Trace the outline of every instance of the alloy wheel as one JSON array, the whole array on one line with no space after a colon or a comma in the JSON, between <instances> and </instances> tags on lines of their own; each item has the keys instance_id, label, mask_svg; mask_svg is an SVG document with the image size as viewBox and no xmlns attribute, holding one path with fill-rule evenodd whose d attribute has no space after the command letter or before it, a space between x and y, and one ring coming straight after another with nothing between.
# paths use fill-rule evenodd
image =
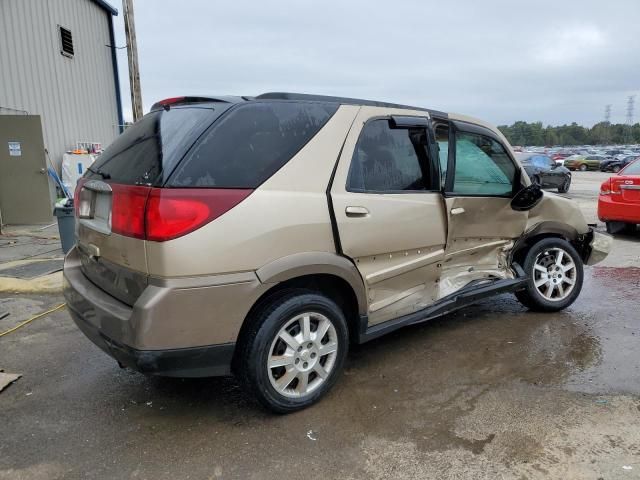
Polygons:
<instances>
[{"instance_id":1,"label":"alloy wheel","mask_svg":"<svg viewBox=\"0 0 640 480\"><path fill-rule=\"evenodd\" d=\"M336 362L338 347L338 339L335 327L327 317L317 312L307 312L297 315L291 319L280 329L272 342L267 360L267 369L270 382L274 389L281 395L292 398L301 398L309 395L324 383L332 372Z\"/></svg>"},{"instance_id":2,"label":"alloy wheel","mask_svg":"<svg viewBox=\"0 0 640 480\"><path fill-rule=\"evenodd\" d=\"M572 258L565 250L556 247L545 250L536 257L533 270L534 280L534 284L539 294L548 301L561 301L568 297L571 293L575 285L577 271L576 266Z\"/></svg>"}]
</instances>

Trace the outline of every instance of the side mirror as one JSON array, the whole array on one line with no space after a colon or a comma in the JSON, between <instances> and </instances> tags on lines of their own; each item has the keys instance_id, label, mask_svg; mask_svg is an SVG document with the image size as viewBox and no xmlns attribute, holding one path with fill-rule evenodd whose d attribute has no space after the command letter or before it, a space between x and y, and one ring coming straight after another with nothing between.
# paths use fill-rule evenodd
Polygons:
<instances>
[{"instance_id":1,"label":"side mirror","mask_svg":"<svg viewBox=\"0 0 640 480\"><path fill-rule=\"evenodd\" d=\"M518 211L526 211L532 209L540 202L543 197L543 193L539 185L535 184L532 184L520 190L513 198L511 202L511 209Z\"/></svg>"}]
</instances>

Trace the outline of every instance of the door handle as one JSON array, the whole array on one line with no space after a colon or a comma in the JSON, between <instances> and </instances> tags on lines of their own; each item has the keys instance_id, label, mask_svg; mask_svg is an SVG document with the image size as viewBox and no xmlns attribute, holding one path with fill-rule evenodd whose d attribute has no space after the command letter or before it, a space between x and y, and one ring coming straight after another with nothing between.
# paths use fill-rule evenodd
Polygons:
<instances>
[{"instance_id":1,"label":"door handle","mask_svg":"<svg viewBox=\"0 0 640 480\"><path fill-rule=\"evenodd\" d=\"M461 207L459 207L451 209L451 214L454 215L458 215L464 213L465 213L465 209Z\"/></svg>"},{"instance_id":2,"label":"door handle","mask_svg":"<svg viewBox=\"0 0 640 480\"><path fill-rule=\"evenodd\" d=\"M369 211L367 208L360 206L347 206L345 210L347 217L365 217L369 215Z\"/></svg>"}]
</instances>

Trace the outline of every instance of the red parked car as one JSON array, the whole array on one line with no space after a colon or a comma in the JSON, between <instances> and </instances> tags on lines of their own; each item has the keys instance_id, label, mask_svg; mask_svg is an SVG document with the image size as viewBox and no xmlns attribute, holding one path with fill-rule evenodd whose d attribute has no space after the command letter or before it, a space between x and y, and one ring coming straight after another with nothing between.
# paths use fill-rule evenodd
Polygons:
<instances>
[{"instance_id":1,"label":"red parked car","mask_svg":"<svg viewBox=\"0 0 640 480\"><path fill-rule=\"evenodd\" d=\"M624 229L635 230L636 225L640 223L640 159L628 165L617 174L602 183L598 203L598 216L600 220L606 223L607 232L614 233Z\"/></svg>"}]
</instances>

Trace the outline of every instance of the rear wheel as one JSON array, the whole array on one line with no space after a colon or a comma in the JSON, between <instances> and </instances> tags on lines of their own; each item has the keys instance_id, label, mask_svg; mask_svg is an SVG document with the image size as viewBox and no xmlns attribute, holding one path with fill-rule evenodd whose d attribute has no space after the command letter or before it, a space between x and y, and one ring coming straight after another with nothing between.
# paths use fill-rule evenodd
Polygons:
<instances>
[{"instance_id":1,"label":"rear wheel","mask_svg":"<svg viewBox=\"0 0 640 480\"><path fill-rule=\"evenodd\" d=\"M586 164L582 164L577 168L581 171L586 171L588 168Z\"/></svg>"},{"instance_id":2,"label":"rear wheel","mask_svg":"<svg viewBox=\"0 0 640 480\"><path fill-rule=\"evenodd\" d=\"M548 238L538 242L531 247L526 256L523 267L529 278L525 289L515 293L518 300L532 310L549 312L562 310L572 304L578 296L581 290L583 281L583 267L582 260L576 250L567 241L557 238Z\"/></svg>"},{"instance_id":3,"label":"rear wheel","mask_svg":"<svg viewBox=\"0 0 640 480\"><path fill-rule=\"evenodd\" d=\"M269 301L251 320L252 326L241 341L238 373L246 388L267 408L278 413L288 413L308 407L321 398L335 383L343 367L348 348L348 330L343 312L330 298L302 289Z\"/></svg>"},{"instance_id":4,"label":"rear wheel","mask_svg":"<svg viewBox=\"0 0 640 480\"><path fill-rule=\"evenodd\" d=\"M620 166L617 165L613 167L612 170L614 173L618 173L621 169Z\"/></svg>"}]
</instances>

